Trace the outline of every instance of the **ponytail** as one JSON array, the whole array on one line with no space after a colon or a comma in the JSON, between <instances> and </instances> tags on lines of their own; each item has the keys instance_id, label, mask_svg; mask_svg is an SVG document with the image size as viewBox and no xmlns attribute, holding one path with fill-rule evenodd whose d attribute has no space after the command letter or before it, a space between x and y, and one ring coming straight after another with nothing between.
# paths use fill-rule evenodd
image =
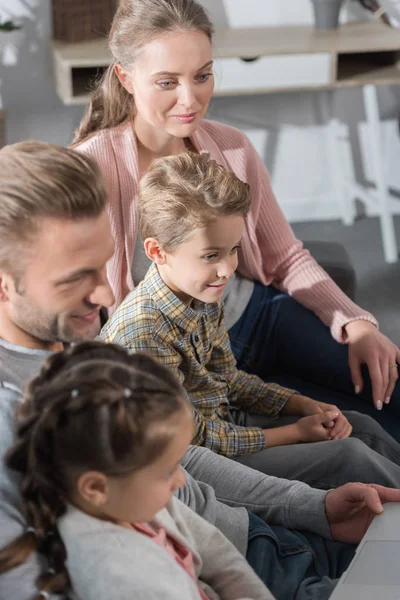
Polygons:
<instances>
[{"instance_id":1,"label":"ponytail","mask_svg":"<svg viewBox=\"0 0 400 600\"><path fill-rule=\"evenodd\" d=\"M105 71L91 95L89 105L85 111L84 115L80 124L74 135L72 145L77 145L94 133L104 129L117 126L131 118L133 113L134 104L132 96L127 92L120 82L115 72L115 61Z\"/></svg>"}]
</instances>

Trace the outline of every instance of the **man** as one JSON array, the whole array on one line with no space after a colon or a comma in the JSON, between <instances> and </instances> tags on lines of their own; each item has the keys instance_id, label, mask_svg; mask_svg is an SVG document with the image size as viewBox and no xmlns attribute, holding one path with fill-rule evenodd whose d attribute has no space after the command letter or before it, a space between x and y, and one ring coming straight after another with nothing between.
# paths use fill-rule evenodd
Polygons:
<instances>
[{"instance_id":1,"label":"man","mask_svg":"<svg viewBox=\"0 0 400 600\"><path fill-rule=\"evenodd\" d=\"M62 348L64 344L95 338L100 328L100 308L112 305L114 300L106 275L106 263L113 253L113 242L106 211L106 193L100 173L92 160L71 150L36 142L25 142L0 150L0 448L2 457L13 440L13 410L21 398L20 391L37 371L48 354ZM313 538L314 550L324 545L323 537L354 543L360 540L374 514L382 511L382 501L400 501L400 491L359 484L349 484L328 493L312 489L307 485L266 476L214 454L207 449L191 447L184 466L201 474L205 483L196 483L190 476L179 497L205 518L220 528L244 554L247 550L249 518L244 506L270 523L314 532ZM17 478L0 464L0 539L3 546L20 534L26 526L21 512ZM21 567L2 575L0 579L0 597L26 600L36 596L36 577L47 568L36 555ZM350 559L354 549L327 541L333 547ZM216 501L215 494L233 507L229 508ZM204 484L212 483L214 489Z\"/></svg>"}]
</instances>

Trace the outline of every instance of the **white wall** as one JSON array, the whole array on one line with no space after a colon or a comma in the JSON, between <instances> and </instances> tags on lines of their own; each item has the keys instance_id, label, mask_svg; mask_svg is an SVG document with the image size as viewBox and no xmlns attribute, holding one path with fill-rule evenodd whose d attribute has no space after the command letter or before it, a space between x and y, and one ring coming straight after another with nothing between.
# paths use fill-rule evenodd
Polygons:
<instances>
[{"instance_id":1,"label":"white wall","mask_svg":"<svg viewBox=\"0 0 400 600\"><path fill-rule=\"evenodd\" d=\"M324 127L320 104L322 93L299 93L230 98L215 98L211 104L210 116L244 129L249 135L271 171L276 193L285 212L292 221L338 217L337 204L331 202L326 152L323 133ZM71 140L71 133L80 120L82 107L64 107L54 92L48 44L50 33L50 0L0 0L0 17L15 16L23 25L23 30L15 40L15 50L9 43L6 52L0 41L0 79L3 102L8 112L8 142L28 138L37 138L65 145ZM242 26L308 23L313 21L310 0L201 0L202 4L209 10L216 25L237 27ZM363 114L361 92L356 89L334 92L337 112L342 122L349 125L350 143L346 140L348 128L343 129L343 160L352 172L350 146L354 151L355 171L360 181L368 178L368 160L363 162L364 146L358 144L358 130L362 128ZM387 147L389 184L400 191L400 146L397 122L400 94L399 89L386 87L379 90L381 112L385 119L384 133ZM342 20L366 14L349 0L349 9L342 11Z\"/></svg>"}]
</instances>

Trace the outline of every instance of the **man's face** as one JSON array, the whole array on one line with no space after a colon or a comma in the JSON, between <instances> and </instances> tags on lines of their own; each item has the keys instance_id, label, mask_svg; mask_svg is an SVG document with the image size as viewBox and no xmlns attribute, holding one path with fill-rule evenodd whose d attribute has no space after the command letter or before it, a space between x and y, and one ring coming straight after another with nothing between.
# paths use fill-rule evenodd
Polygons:
<instances>
[{"instance_id":1,"label":"man's face","mask_svg":"<svg viewBox=\"0 0 400 600\"><path fill-rule=\"evenodd\" d=\"M107 214L105 210L99 217L82 219L78 221L43 218L33 244L23 249L25 262L22 276L17 283L11 275L0 271L0 336L10 342L30 347L51 349L55 342L76 342L93 339L100 330L99 310L103 306L113 305L114 298L106 276L106 263L113 253L114 246Z\"/></svg>"}]
</instances>

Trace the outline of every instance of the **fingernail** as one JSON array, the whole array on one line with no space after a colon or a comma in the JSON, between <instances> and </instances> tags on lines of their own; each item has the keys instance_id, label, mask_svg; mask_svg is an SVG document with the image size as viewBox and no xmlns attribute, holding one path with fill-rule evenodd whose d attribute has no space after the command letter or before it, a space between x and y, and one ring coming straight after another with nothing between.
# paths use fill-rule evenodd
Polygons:
<instances>
[{"instance_id":1,"label":"fingernail","mask_svg":"<svg viewBox=\"0 0 400 600\"><path fill-rule=\"evenodd\" d=\"M390 398L391 400L390 396L389 396L385 398L385 404L389 404L390 402Z\"/></svg>"},{"instance_id":2,"label":"fingernail","mask_svg":"<svg viewBox=\"0 0 400 600\"><path fill-rule=\"evenodd\" d=\"M360 386L358 385L356 385L354 389L355 389L355 394L359 394L360 392Z\"/></svg>"},{"instance_id":3,"label":"fingernail","mask_svg":"<svg viewBox=\"0 0 400 600\"><path fill-rule=\"evenodd\" d=\"M380 410L378 411L382 410L383 406L382 402L380 401L378 401L376 406L377 410Z\"/></svg>"}]
</instances>

